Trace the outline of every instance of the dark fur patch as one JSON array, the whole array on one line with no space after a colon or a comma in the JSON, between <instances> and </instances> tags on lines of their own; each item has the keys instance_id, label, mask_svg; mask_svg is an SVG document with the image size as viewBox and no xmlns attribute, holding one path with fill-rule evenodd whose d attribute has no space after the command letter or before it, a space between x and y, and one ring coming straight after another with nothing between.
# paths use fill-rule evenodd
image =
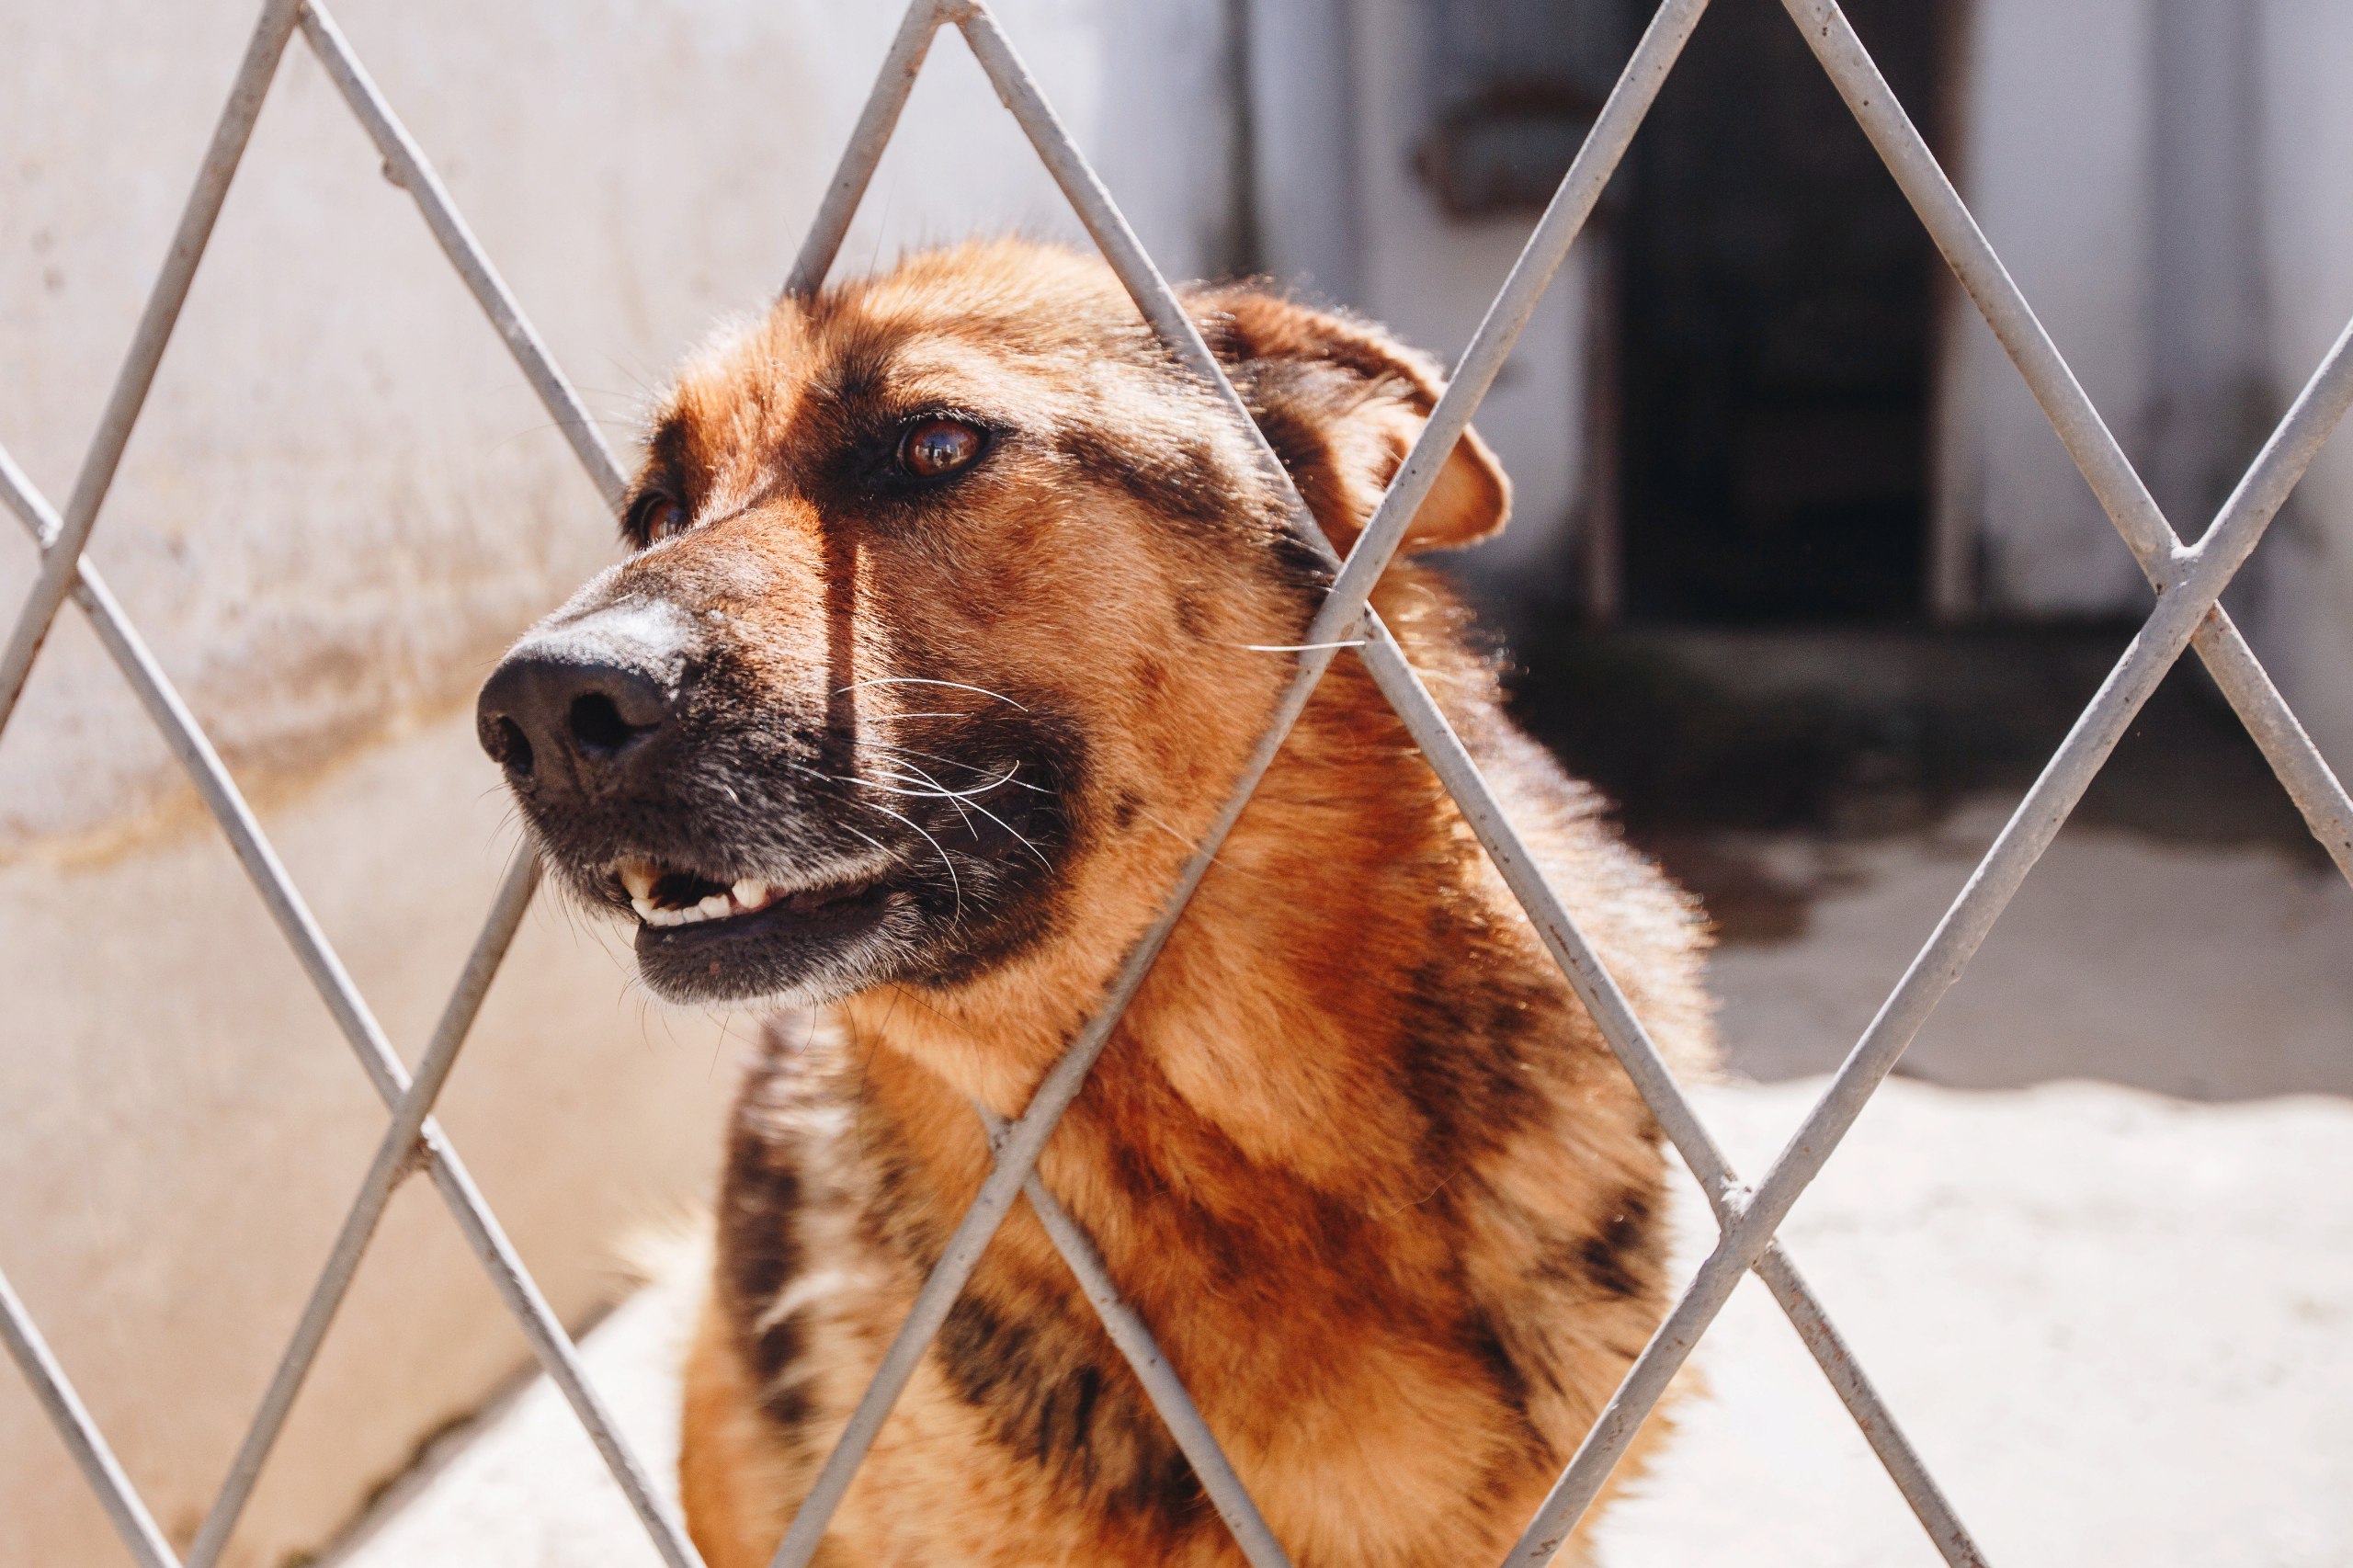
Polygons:
<instances>
[{"instance_id":1,"label":"dark fur patch","mask_svg":"<svg viewBox=\"0 0 2353 1568\"><path fill-rule=\"evenodd\" d=\"M926 1277L940 1260L955 1214L943 1215L935 1193L908 1159L906 1132L870 1097L860 1097L855 1108L858 1119L857 1138L862 1162L871 1180L871 1197L859 1209L856 1219L864 1242L907 1259L916 1272Z\"/></svg>"},{"instance_id":2,"label":"dark fur patch","mask_svg":"<svg viewBox=\"0 0 2353 1568\"><path fill-rule=\"evenodd\" d=\"M1062 453L1083 476L1114 483L1161 517L1206 530L1222 528L1245 529L1263 503L1255 484L1220 465L1214 446L1202 437L1140 449L1123 444L1110 434L1086 425L1063 429L1056 442Z\"/></svg>"},{"instance_id":3,"label":"dark fur patch","mask_svg":"<svg viewBox=\"0 0 2353 1568\"><path fill-rule=\"evenodd\" d=\"M1650 1194L1631 1187L1621 1193L1616 1204L1598 1220L1595 1230L1582 1236L1554 1234L1544 1247L1533 1272L1538 1278L1579 1292L1585 1299L1620 1301L1651 1295L1658 1285L1659 1256L1665 1249Z\"/></svg>"},{"instance_id":4,"label":"dark fur patch","mask_svg":"<svg viewBox=\"0 0 2353 1568\"><path fill-rule=\"evenodd\" d=\"M1648 1193L1631 1188L1621 1194L1617 1209L1602 1221L1599 1231L1581 1243L1577 1252L1586 1278L1603 1294L1621 1299L1643 1292L1651 1283L1660 1242L1654 1233L1654 1216Z\"/></svg>"},{"instance_id":5,"label":"dark fur patch","mask_svg":"<svg viewBox=\"0 0 2353 1568\"><path fill-rule=\"evenodd\" d=\"M1483 1311L1474 1312L1463 1328L1468 1348L1486 1372L1505 1403L1525 1419L1529 1393L1529 1379L1507 1349L1492 1321Z\"/></svg>"},{"instance_id":6,"label":"dark fur patch","mask_svg":"<svg viewBox=\"0 0 2353 1568\"><path fill-rule=\"evenodd\" d=\"M1088 748L1078 722L1039 704L1023 712L999 709L961 722L954 741L960 760L981 779L1011 770L1013 782L959 812L954 801L899 801L921 822L941 857L940 876L930 891L935 901L944 897L943 915L955 915L961 936L911 979L933 984L958 984L1049 939L1062 927L1066 890L1058 862L1074 848L1079 815L1073 809L1088 779ZM957 879L947 878L946 863L957 865Z\"/></svg>"},{"instance_id":7,"label":"dark fur patch","mask_svg":"<svg viewBox=\"0 0 2353 1568\"><path fill-rule=\"evenodd\" d=\"M1347 515L1328 441L1314 424L1300 415L1284 401L1253 402L1253 413L1308 510L1327 536L1351 537L1363 519ZM1294 516L1286 512L1279 526L1267 538L1267 547L1285 580L1302 588L1319 589L1328 585L1335 574L1324 551Z\"/></svg>"},{"instance_id":8,"label":"dark fur patch","mask_svg":"<svg viewBox=\"0 0 2353 1568\"><path fill-rule=\"evenodd\" d=\"M1542 1111L1543 1098L1529 1072L1548 1039L1557 1037L1562 1022L1557 999L1536 986L1495 980L1471 992L1461 986L1461 953L1478 944L1481 935L1441 908L1431 916L1431 952L1440 955L1412 974L1398 1017L1404 1062L1415 1105L1425 1111L1430 1168L1451 1171L1501 1148L1507 1141L1532 1127Z\"/></svg>"},{"instance_id":9,"label":"dark fur patch","mask_svg":"<svg viewBox=\"0 0 2353 1568\"><path fill-rule=\"evenodd\" d=\"M779 1135L776 1116L779 1074L772 1065L754 1074L738 1102L730 1135L719 1216L720 1289L737 1337L737 1348L761 1393L762 1408L771 1420L787 1428L798 1427L810 1415L806 1393L799 1387L779 1389L778 1381L806 1349L802 1326L790 1316L759 1327L776 1299L802 1269L805 1262L796 1230L796 1215L802 1200L798 1140Z\"/></svg>"},{"instance_id":10,"label":"dark fur patch","mask_svg":"<svg viewBox=\"0 0 2353 1568\"><path fill-rule=\"evenodd\" d=\"M951 1312L935 1345L935 1355L960 1399L987 1415L995 1442L1043 1467L1060 1482L1094 1496L1118 1514L1140 1518L1163 1532L1182 1532L1201 1517L1203 1494L1194 1471L1097 1325L1074 1317L1067 1303L1029 1303L1018 1317L1007 1317L969 1290Z\"/></svg>"},{"instance_id":11,"label":"dark fur patch","mask_svg":"<svg viewBox=\"0 0 2353 1568\"><path fill-rule=\"evenodd\" d=\"M1175 617L1180 632L1198 641L1207 639L1211 630L1208 617L1202 606L1199 587L1188 585L1178 593L1175 607Z\"/></svg>"}]
</instances>

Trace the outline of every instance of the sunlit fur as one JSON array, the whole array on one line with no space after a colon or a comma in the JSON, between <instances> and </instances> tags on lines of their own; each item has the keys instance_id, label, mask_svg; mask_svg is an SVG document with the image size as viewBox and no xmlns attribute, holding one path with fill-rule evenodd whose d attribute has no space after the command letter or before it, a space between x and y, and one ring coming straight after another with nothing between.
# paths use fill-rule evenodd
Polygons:
<instances>
[{"instance_id":1,"label":"sunlit fur","mask_svg":"<svg viewBox=\"0 0 2353 1568\"><path fill-rule=\"evenodd\" d=\"M688 365L662 412L653 460L686 476L692 529L636 556L616 580L710 618L752 710L950 757L992 698L865 680L954 681L1018 704L1059 752L1050 844L973 858L962 911L915 918L826 1011L778 1018L743 1092L719 1208L719 1264L688 1365L681 1477L693 1535L712 1568L764 1564L989 1162L972 1101L1012 1117L1093 1009L1227 792L1294 665L1290 654L1325 585L1222 406L1171 364L1098 262L1004 242L929 254L735 331ZM1359 663L1344 653L1254 798L1040 1166L1157 1338L1296 1563L1462 1568L1499 1561L1662 1314L1665 1202L1656 1131L1593 1026ZM1017 1205L861 1469L818 1556L828 1568L1237 1563L1241 1558L1031 1212ZM1542 860L1548 875L1679 1071L1703 1073L1711 1054L1696 909L1604 823L1595 799L1510 726L1442 578L1401 558L1373 598ZM1188 299L1331 538L1351 542L1438 390L1435 369L1371 325L1236 287ZM957 489L917 506L875 496L808 455L850 438L862 400L886 420L936 406L1002 421L1009 434ZM1464 543L1502 525L1509 491L1474 437L1460 444L1407 548ZM849 797L784 792L772 812L853 813ZM889 841L916 876L927 852L905 835Z\"/></svg>"}]
</instances>

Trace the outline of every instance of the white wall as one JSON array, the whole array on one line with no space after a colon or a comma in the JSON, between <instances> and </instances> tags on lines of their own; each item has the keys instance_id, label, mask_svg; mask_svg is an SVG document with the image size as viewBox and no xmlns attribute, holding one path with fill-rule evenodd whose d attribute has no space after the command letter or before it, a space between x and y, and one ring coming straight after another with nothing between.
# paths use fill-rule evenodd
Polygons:
<instances>
[{"instance_id":1,"label":"white wall","mask_svg":"<svg viewBox=\"0 0 2353 1568\"><path fill-rule=\"evenodd\" d=\"M1447 217L1412 167L1415 143L1426 128L1428 109L1420 76L1421 14L1415 0L1253 0L1251 14L1260 226L1267 263L1278 278L1368 313L1449 367L1458 359L1535 222L1532 214L1467 222ZM1540 561L1546 572L1560 573L1584 470L1580 437L1586 265L1574 253L1535 312L1474 422L1515 482L1514 519L1503 538L1452 560L1469 575L1506 583Z\"/></svg>"},{"instance_id":2,"label":"white wall","mask_svg":"<svg viewBox=\"0 0 2353 1568\"><path fill-rule=\"evenodd\" d=\"M91 549L246 785L398 1045L416 1049L479 918L510 838L496 776L471 741L471 693L506 641L612 554L611 524L564 446L301 42L284 64ZM0 1043L0 1262L38 1313L169 1531L187 1540L290 1327L381 1123L363 1079L113 671L70 609L0 747L0 986L13 1000ZM782 278L897 17L873 0L347 0L337 16L618 447L666 367L722 313L761 308ZM0 0L0 438L62 503L257 7L251 0ZM535 915L449 1090L449 1124L561 1312L575 1324L617 1289L610 1247L630 1222L699 1198L742 1027L651 1008L606 940L555 907ZM317 1543L427 1433L522 1364L525 1350L426 1190L403 1194L254 1511L237 1563L274 1563ZM1229 205L1218 0L1004 0L998 15L1173 277L1221 264ZM943 35L841 262L858 270L915 242L1012 226L1076 239L1075 224L958 40ZM0 1370L0 1562L107 1563L120 1554L13 1370ZM0 601L14 609L35 565L28 545L0 539Z\"/></svg>"},{"instance_id":3,"label":"white wall","mask_svg":"<svg viewBox=\"0 0 2353 1568\"><path fill-rule=\"evenodd\" d=\"M1949 155L1970 208L2110 427L2134 451L2149 389L2148 244L2147 0L1969 0L1961 132ZM1939 388L1946 426L1938 434L1940 504L1959 513L1951 526L1978 540L1980 608L1995 616L2098 614L2145 605L2147 595L2136 567L2030 393L1972 305L1953 290L1954 322Z\"/></svg>"},{"instance_id":4,"label":"white wall","mask_svg":"<svg viewBox=\"0 0 2353 1568\"><path fill-rule=\"evenodd\" d=\"M1431 351L1449 367L1460 358L1533 227L1533 214L1466 222L1448 218L1411 166L1415 142L1426 128L1426 98L1419 74L1421 21L1415 0L1358 0L1354 40L1361 113L1356 165L1361 213L1363 305L1410 342ZM1504 537L1461 558L1469 572L1501 576L1557 555L1569 527L1583 467L1579 423L1584 278L1581 265L1567 265L1541 301L1473 423L1497 453L1514 483L1514 517Z\"/></svg>"},{"instance_id":5,"label":"white wall","mask_svg":"<svg viewBox=\"0 0 2353 1568\"><path fill-rule=\"evenodd\" d=\"M2331 0L2259 0L2234 6L2233 27L2256 33L2251 98L2259 122L2234 142L2243 168L2207 167L2216 135L2159 143L2157 115L2190 119L2226 108L2224 44L2245 41L2177 31L2205 57L2163 62L2156 8L2205 0L1972 0L1958 176L1973 211L2072 366L2187 538L2204 528L2206 500L2177 472L2184 438L2199 437L2203 460L2234 476L2353 313L2353 102L2343 90L2341 65L2353 56L2353 9ZM1945 363L1942 504L1984 541L1981 608L1996 617L2146 612L2148 595L2120 542L1974 309L1956 299L1954 350ZM2353 766L2353 457L2342 434L2322 455L2228 600L2316 738L2341 771ZM2215 392L2251 366L2253 409ZM2215 327L2258 338L2249 346L2214 340ZM2187 102L2186 92L2211 88L2222 98ZM2202 428L2167 427L2189 409Z\"/></svg>"},{"instance_id":6,"label":"white wall","mask_svg":"<svg viewBox=\"0 0 2353 1568\"><path fill-rule=\"evenodd\" d=\"M2264 10L2264 178L2274 383L2283 403L2302 385L2353 314L2353 182L2346 176L2353 153L2353 97L2345 90L2345 64L2353 59L2353 9L2336 0L2269 0ZM2258 574L2264 610L2252 633L2283 690L2341 776L2353 775L2353 434L2342 428L2321 453L2249 569Z\"/></svg>"}]
</instances>

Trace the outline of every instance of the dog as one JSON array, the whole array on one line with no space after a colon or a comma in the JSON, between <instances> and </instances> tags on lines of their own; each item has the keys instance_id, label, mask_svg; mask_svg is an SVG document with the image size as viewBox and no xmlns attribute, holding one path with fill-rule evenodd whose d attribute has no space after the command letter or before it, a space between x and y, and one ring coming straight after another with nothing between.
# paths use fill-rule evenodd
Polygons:
<instances>
[{"instance_id":1,"label":"dog","mask_svg":"<svg viewBox=\"0 0 2353 1568\"><path fill-rule=\"evenodd\" d=\"M973 1102L1012 1118L1097 1008L1267 727L1331 574L1225 403L1173 359L1099 261L1005 240L927 252L729 330L688 364L659 409L624 514L628 554L514 647L482 690L478 725L554 876L583 902L633 921L639 973L664 999L775 1007L733 1116L717 1210L717 1262L687 1364L680 1481L691 1534L711 1568L765 1565L992 1158ZM1643 1105L1368 673L1347 654L1334 665L1209 871L1038 1167L1152 1331L1294 1562L1381 1568L1499 1561L1662 1316L1667 1238L1660 1138ZM1010 1214L871 1449L817 1551L824 1568L1240 1563L1240 1551L1027 1204ZM1510 487L1483 441L1463 435L1372 598L1673 1064L1690 1074L1712 1060L1698 906L1619 837L1597 800L1504 718L1496 675L1442 576L1412 555L1472 543L1504 525ZM1437 368L1374 325L1247 284L1196 288L1183 300L1330 541L1352 543L1441 391Z\"/></svg>"}]
</instances>

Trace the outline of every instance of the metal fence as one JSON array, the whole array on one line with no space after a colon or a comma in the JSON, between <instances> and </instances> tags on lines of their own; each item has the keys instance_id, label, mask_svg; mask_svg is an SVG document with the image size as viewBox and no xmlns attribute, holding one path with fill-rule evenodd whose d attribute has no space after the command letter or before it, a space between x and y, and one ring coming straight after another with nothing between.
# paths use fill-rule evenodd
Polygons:
<instances>
[{"instance_id":1,"label":"metal fence","mask_svg":"<svg viewBox=\"0 0 2353 1568\"><path fill-rule=\"evenodd\" d=\"M2185 545L2163 515L1833 0L1781 1L2036 397L2150 581L2157 604L1789 1143L1753 1186L1735 1174L1368 598L1417 508L1597 201L1708 1L1667 0L1659 7L1412 450L1329 589L1268 728L1154 922L1128 956L1094 1017L1011 1123L983 1110L995 1161L777 1551L776 1568L805 1568L869 1448L1017 1195L1028 1198L1254 1568L1288 1561L1181 1384L1078 1229L1035 1175L1037 1160L1319 680L1344 650L1366 663L1709 1199L1722 1233L1512 1549L1506 1563L1536 1568L1558 1551L1745 1272L1756 1271L1780 1304L1946 1561L1959 1568L1985 1561L1774 1233L1972 956L2138 711L2185 649L2194 646L2338 868L2353 881L2353 804L2217 601L2353 397L2353 324L2339 337L2206 531ZM625 476L423 155L317 0L267 0L130 350L62 516L0 449L0 491L42 548L41 570L0 659L0 725L5 725L51 624L69 596L82 608L214 815L392 1116L293 1336L185 1559L176 1557L19 1300L0 1276L0 1333L136 1560L147 1568L208 1568L219 1561L391 1195L407 1176L426 1172L670 1568L700 1568L695 1549L586 1379L575 1350L430 1113L537 886L540 867L527 849L512 865L415 1074L405 1072L208 739L84 551L283 51L300 30L609 502L621 496ZM956 27L1146 318L1188 369L1219 391L1274 477L1290 483L1231 384L986 7L973 0L913 0L792 272L788 291L810 294L825 277L938 28ZM1331 551L1292 490L1290 501L1306 535Z\"/></svg>"}]
</instances>

